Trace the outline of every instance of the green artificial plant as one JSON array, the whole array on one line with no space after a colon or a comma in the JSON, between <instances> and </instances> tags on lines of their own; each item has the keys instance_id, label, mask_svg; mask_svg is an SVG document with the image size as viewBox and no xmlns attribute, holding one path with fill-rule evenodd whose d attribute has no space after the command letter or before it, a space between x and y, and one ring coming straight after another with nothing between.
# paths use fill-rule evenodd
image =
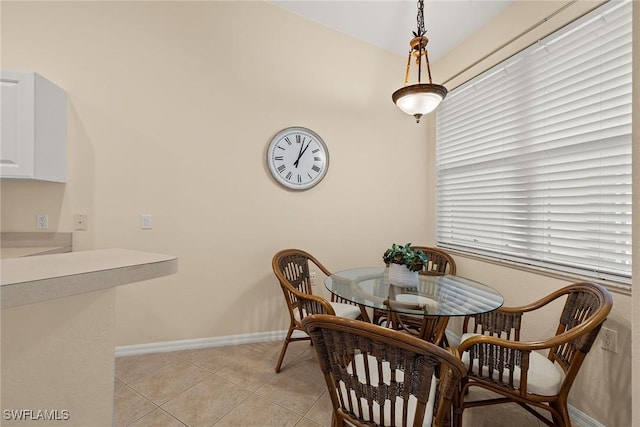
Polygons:
<instances>
[{"instance_id":1,"label":"green artificial plant","mask_svg":"<svg viewBox=\"0 0 640 427\"><path fill-rule=\"evenodd\" d=\"M411 243L408 243L404 246L393 243L392 247L386 250L383 255L383 259L386 264L390 264L393 263L407 266L408 269L412 271L421 271L427 262L426 254L420 249L411 249Z\"/></svg>"}]
</instances>

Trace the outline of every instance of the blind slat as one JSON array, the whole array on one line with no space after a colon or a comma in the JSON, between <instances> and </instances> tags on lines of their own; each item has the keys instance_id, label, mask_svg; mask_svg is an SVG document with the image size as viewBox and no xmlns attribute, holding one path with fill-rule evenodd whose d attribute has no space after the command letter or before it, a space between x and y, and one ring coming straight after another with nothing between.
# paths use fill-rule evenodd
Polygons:
<instances>
[{"instance_id":1,"label":"blind slat","mask_svg":"<svg viewBox=\"0 0 640 427\"><path fill-rule=\"evenodd\" d=\"M436 126L438 179L437 188L437 242L439 246L485 256L600 278L611 278L631 284L631 193L632 189L631 144L632 110L631 1L608 3L452 91L438 109Z\"/></svg>"}]
</instances>

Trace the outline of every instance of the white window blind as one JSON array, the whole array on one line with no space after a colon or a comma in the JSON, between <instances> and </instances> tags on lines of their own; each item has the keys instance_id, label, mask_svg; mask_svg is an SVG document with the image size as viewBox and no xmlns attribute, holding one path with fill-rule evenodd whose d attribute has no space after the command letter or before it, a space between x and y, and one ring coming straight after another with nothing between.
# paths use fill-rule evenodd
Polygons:
<instances>
[{"instance_id":1,"label":"white window blind","mask_svg":"<svg viewBox=\"0 0 640 427\"><path fill-rule=\"evenodd\" d=\"M437 112L437 244L442 247L535 266L631 284L631 200L632 24L631 1L611 1L450 92Z\"/></svg>"}]
</instances>

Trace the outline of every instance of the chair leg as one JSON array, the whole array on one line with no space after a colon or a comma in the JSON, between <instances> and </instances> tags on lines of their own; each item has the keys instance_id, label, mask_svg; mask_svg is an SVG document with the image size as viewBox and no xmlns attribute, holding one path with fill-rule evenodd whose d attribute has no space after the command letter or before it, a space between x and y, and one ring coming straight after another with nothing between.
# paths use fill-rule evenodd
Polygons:
<instances>
[{"instance_id":1,"label":"chair leg","mask_svg":"<svg viewBox=\"0 0 640 427\"><path fill-rule=\"evenodd\" d=\"M293 324L292 326L290 326L287 334L284 341L283 346L280 353L278 361L275 367L275 373L279 373L281 369L281 365L283 361L288 345L291 341L291 337L294 330Z\"/></svg>"},{"instance_id":2,"label":"chair leg","mask_svg":"<svg viewBox=\"0 0 640 427\"><path fill-rule=\"evenodd\" d=\"M452 427L462 427L462 417L464 409L464 402L465 396L468 392L467 382L468 382L467 378L462 378L458 389L455 393L453 397L453 410Z\"/></svg>"},{"instance_id":3,"label":"chair leg","mask_svg":"<svg viewBox=\"0 0 640 427\"><path fill-rule=\"evenodd\" d=\"M555 415L553 417L556 424L563 427L571 427L571 423L568 411L567 401L560 400L550 404L551 407L557 411L560 415L562 419L556 419Z\"/></svg>"},{"instance_id":4,"label":"chair leg","mask_svg":"<svg viewBox=\"0 0 640 427\"><path fill-rule=\"evenodd\" d=\"M460 408L454 408L453 417L452 427L461 427L462 425L462 409Z\"/></svg>"},{"instance_id":5,"label":"chair leg","mask_svg":"<svg viewBox=\"0 0 640 427\"><path fill-rule=\"evenodd\" d=\"M362 321L369 323L371 323L371 320L366 310L366 307L362 305L359 305L360 311L361 311L361 315L360 316Z\"/></svg>"},{"instance_id":6,"label":"chair leg","mask_svg":"<svg viewBox=\"0 0 640 427\"><path fill-rule=\"evenodd\" d=\"M443 348L449 348L451 347L449 343L448 339L446 335L446 327L445 330L443 334L442 341L440 346Z\"/></svg>"},{"instance_id":7,"label":"chair leg","mask_svg":"<svg viewBox=\"0 0 640 427\"><path fill-rule=\"evenodd\" d=\"M452 424L451 422L452 427L461 427L462 423L462 415L463 409L462 402L460 402L461 397L459 392L454 397L454 401L452 409L453 414L452 417Z\"/></svg>"},{"instance_id":8,"label":"chair leg","mask_svg":"<svg viewBox=\"0 0 640 427\"><path fill-rule=\"evenodd\" d=\"M331 426L334 427L339 427L337 419L335 415L335 411L333 411L332 415Z\"/></svg>"},{"instance_id":9,"label":"chair leg","mask_svg":"<svg viewBox=\"0 0 640 427\"><path fill-rule=\"evenodd\" d=\"M443 419L443 427L452 427L453 425L453 421L455 406L455 402L449 409L449 410L445 415Z\"/></svg>"}]
</instances>

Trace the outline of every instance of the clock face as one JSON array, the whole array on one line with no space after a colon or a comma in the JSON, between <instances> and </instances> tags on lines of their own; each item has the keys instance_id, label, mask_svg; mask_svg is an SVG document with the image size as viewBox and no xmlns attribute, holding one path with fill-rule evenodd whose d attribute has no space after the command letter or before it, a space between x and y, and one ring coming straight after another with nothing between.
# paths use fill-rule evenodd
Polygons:
<instances>
[{"instance_id":1,"label":"clock face","mask_svg":"<svg viewBox=\"0 0 640 427\"><path fill-rule=\"evenodd\" d=\"M272 139L267 152L267 161L270 172L279 183L288 188L296 190L304 190L313 187L323 179L327 171L329 162L329 154L325 142L314 132L304 127L291 127L282 130Z\"/></svg>"}]
</instances>

